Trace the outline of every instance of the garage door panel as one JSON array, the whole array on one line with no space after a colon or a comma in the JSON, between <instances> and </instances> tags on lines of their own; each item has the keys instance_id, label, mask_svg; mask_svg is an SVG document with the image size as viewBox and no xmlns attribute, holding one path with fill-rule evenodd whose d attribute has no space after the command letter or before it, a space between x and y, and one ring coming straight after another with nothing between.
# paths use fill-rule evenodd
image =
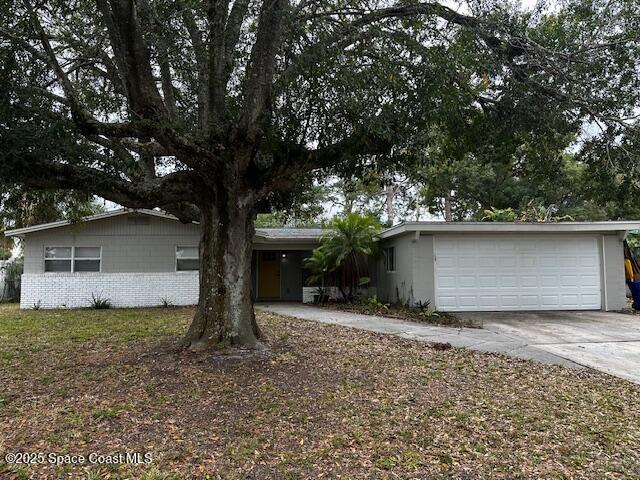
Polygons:
<instances>
[{"instance_id":1,"label":"garage door panel","mask_svg":"<svg viewBox=\"0 0 640 480\"><path fill-rule=\"evenodd\" d=\"M559 296L557 295L543 295L545 294L541 295L541 305L548 308L557 307L559 304Z\"/></svg>"},{"instance_id":2,"label":"garage door panel","mask_svg":"<svg viewBox=\"0 0 640 480\"><path fill-rule=\"evenodd\" d=\"M457 258L457 265L459 268L474 269L477 267L478 258L477 257L469 256L461 256Z\"/></svg>"},{"instance_id":3,"label":"garage door panel","mask_svg":"<svg viewBox=\"0 0 640 480\"><path fill-rule=\"evenodd\" d=\"M514 275L504 275L500 277L499 278L499 287L504 288L514 288L518 287L518 277Z\"/></svg>"},{"instance_id":4,"label":"garage door panel","mask_svg":"<svg viewBox=\"0 0 640 480\"><path fill-rule=\"evenodd\" d=\"M560 286L563 287L573 287L577 285L579 281L579 277L576 275L561 275L560 278Z\"/></svg>"},{"instance_id":5,"label":"garage door panel","mask_svg":"<svg viewBox=\"0 0 640 480\"><path fill-rule=\"evenodd\" d=\"M442 310L447 310L449 306L450 307L457 307L457 302L456 304L457 298L454 296L449 296L443 295L438 297L438 303L440 306L439 308Z\"/></svg>"},{"instance_id":6,"label":"garage door panel","mask_svg":"<svg viewBox=\"0 0 640 480\"><path fill-rule=\"evenodd\" d=\"M539 266L542 267L550 267L554 268L558 266L558 262L557 257L553 255L547 254L546 255L541 253L537 261Z\"/></svg>"},{"instance_id":7,"label":"garage door panel","mask_svg":"<svg viewBox=\"0 0 640 480\"><path fill-rule=\"evenodd\" d=\"M455 256L441 255L440 255L438 259L439 264L442 268L453 267L457 267L457 260Z\"/></svg>"},{"instance_id":8,"label":"garage door panel","mask_svg":"<svg viewBox=\"0 0 640 480\"><path fill-rule=\"evenodd\" d=\"M580 266L583 267L592 268L596 267L595 268L599 267L599 259L588 256L580 256L578 261Z\"/></svg>"},{"instance_id":9,"label":"garage door panel","mask_svg":"<svg viewBox=\"0 0 640 480\"><path fill-rule=\"evenodd\" d=\"M537 259L535 256L527 255L518 258L518 266L521 268L535 268L537 265Z\"/></svg>"},{"instance_id":10,"label":"garage door panel","mask_svg":"<svg viewBox=\"0 0 640 480\"><path fill-rule=\"evenodd\" d=\"M455 288L456 286L456 277L453 275L444 275L439 278L439 285L441 289L451 288Z\"/></svg>"},{"instance_id":11,"label":"garage door panel","mask_svg":"<svg viewBox=\"0 0 640 480\"><path fill-rule=\"evenodd\" d=\"M475 307L478 303L478 297L475 295L466 296L464 295L458 295L458 300L460 307Z\"/></svg>"},{"instance_id":12,"label":"garage door panel","mask_svg":"<svg viewBox=\"0 0 640 480\"><path fill-rule=\"evenodd\" d=\"M497 262L496 262L498 267L505 268L516 268L518 265L518 260L516 256L509 255L507 256L499 257Z\"/></svg>"},{"instance_id":13,"label":"garage door panel","mask_svg":"<svg viewBox=\"0 0 640 480\"><path fill-rule=\"evenodd\" d=\"M498 277L494 275L479 275L478 278L478 287L482 289L483 288L494 288L497 286L498 282Z\"/></svg>"},{"instance_id":14,"label":"garage door panel","mask_svg":"<svg viewBox=\"0 0 640 480\"><path fill-rule=\"evenodd\" d=\"M583 287L599 287L599 280L598 276L594 275L584 275L580 277L580 286Z\"/></svg>"},{"instance_id":15,"label":"garage door panel","mask_svg":"<svg viewBox=\"0 0 640 480\"><path fill-rule=\"evenodd\" d=\"M568 308L578 308L580 305L580 295L576 294L560 294L560 306Z\"/></svg>"},{"instance_id":16,"label":"garage door panel","mask_svg":"<svg viewBox=\"0 0 640 480\"><path fill-rule=\"evenodd\" d=\"M512 235L499 238L481 234L464 240L454 236L438 235L435 240L436 306L442 310L524 310L547 309L599 309L601 304L600 263L598 244L595 237L568 237Z\"/></svg>"},{"instance_id":17,"label":"garage door panel","mask_svg":"<svg viewBox=\"0 0 640 480\"><path fill-rule=\"evenodd\" d=\"M479 300L478 305L482 308L486 308L490 307L490 308L494 309L498 307L498 297L494 295L479 295Z\"/></svg>"},{"instance_id":18,"label":"garage door panel","mask_svg":"<svg viewBox=\"0 0 640 480\"><path fill-rule=\"evenodd\" d=\"M541 287L557 287L559 284L559 280L557 275L542 275L539 277L541 282Z\"/></svg>"},{"instance_id":19,"label":"garage door panel","mask_svg":"<svg viewBox=\"0 0 640 480\"><path fill-rule=\"evenodd\" d=\"M457 286L460 288L477 288L477 279L475 275L461 275L457 277Z\"/></svg>"},{"instance_id":20,"label":"garage door panel","mask_svg":"<svg viewBox=\"0 0 640 480\"><path fill-rule=\"evenodd\" d=\"M495 257L484 256L480 256L477 262L477 266L482 268L485 267L491 267L496 266L497 262Z\"/></svg>"}]
</instances>

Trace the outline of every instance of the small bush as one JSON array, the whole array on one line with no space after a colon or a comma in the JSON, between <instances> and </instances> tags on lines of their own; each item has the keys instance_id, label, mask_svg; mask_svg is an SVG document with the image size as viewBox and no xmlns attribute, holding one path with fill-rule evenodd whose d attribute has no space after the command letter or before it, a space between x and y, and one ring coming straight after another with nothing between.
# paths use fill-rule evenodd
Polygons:
<instances>
[{"instance_id":1,"label":"small bush","mask_svg":"<svg viewBox=\"0 0 640 480\"><path fill-rule=\"evenodd\" d=\"M432 301L428 299L424 301L417 301L415 305L419 310L426 310L430 309L431 302Z\"/></svg>"},{"instance_id":2,"label":"small bush","mask_svg":"<svg viewBox=\"0 0 640 480\"><path fill-rule=\"evenodd\" d=\"M2 301L9 302L18 302L20 298L21 280L21 276L23 272L23 258L19 258L5 264L2 268L4 275L4 290L2 293Z\"/></svg>"},{"instance_id":3,"label":"small bush","mask_svg":"<svg viewBox=\"0 0 640 480\"><path fill-rule=\"evenodd\" d=\"M168 297L162 297L161 302L163 308L168 308L173 306L173 304L172 300Z\"/></svg>"},{"instance_id":4,"label":"small bush","mask_svg":"<svg viewBox=\"0 0 640 480\"><path fill-rule=\"evenodd\" d=\"M112 304L108 298L105 298L98 294L98 295L92 293L92 299L91 303L90 308L98 310L101 309L108 309L112 308Z\"/></svg>"},{"instance_id":5,"label":"small bush","mask_svg":"<svg viewBox=\"0 0 640 480\"><path fill-rule=\"evenodd\" d=\"M431 308L431 300L427 300L423 301L418 301L415 306L418 311L418 315L422 318L427 319L432 318L436 318L440 316L438 312L433 308Z\"/></svg>"},{"instance_id":6,"label":"small bush","mask_svg":"<svg viewBox=\"0 0 640 480\"><path fill-rule=\"evenodd\" d=\"M376 314L385 313L389 311L389 304L379 301L376 295L375 295L365 300L363 305L365 310L368 314Z\"/></svg>"}]
</instances>

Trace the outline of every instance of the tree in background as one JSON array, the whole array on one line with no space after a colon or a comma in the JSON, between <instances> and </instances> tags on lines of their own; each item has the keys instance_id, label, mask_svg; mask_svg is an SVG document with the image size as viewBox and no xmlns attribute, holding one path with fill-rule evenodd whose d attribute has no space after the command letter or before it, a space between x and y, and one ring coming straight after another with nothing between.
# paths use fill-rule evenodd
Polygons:
<instances>
[{"instance_id":1,"label":"tree in background","mask_svg":"<svg viewBox=\"0 0 640 480\"><path fill-rule=\"evenodd\" d=\"M319 227L326 221L325 212L326 201L330 187L315 182L305 188L301 188L296 195L292 196L290 204L278 210L267 213L258 213L256 218L255 227Z\"/></svg>"},{"instance_id":2,"label":"tree in background","mask_svg":"<svg viewBox=\"0 0 640 480\"><path fill-rule=\"evenodd\" d=\"M558 215L555 205L547 206L534 204L531 200L527 206L519 211L516 211L512 208L498 209L494 207L484 211L484 215L480 220L487 222L513 222L536 223L551 223L567 221L574 221L575 219L568 215Z\"/></svg>"},{"instance_id":3,"label":"tree in background","mask_svg":"<svg viewBox=\"0 0 640 480\"><path fill-rule=\"evenodd\" d=\"M9 185L0 190L0 218L5 228L19 228L32 225L66 219L77 221L84 217L105 211L104 205L98 202L89 195L81 192L66 190L40 191L28 189L22 186Z\"/></svg>"},{"instance_id":4,"label":"tree in background","mask_svg":"<svg viewBox=\"0 0 640 480\"><path fill-rule=\"evenodd\" d=\"M607 80L596 74L591 84L604 90L588 93L590 80L586 77L567 92L553 91L548 79L525 77L530 71L516 71L513 76L504 76L489 67L474 85L476 102L450 103L437 122L424 131L422 143L416 142L408 154L407 163L412 164L411 154L418 160L410 170L419 190L418 203L427 207L431 213L453 220L479 220L489 208L522 210L530 202L545 206L555 205L559 215L569 215L581 220L637 218L640 206L637 139L638 135L637 92L632 90L639 77L630 69ZM578 68L583 73L601 68L615 70L614 65L633 65L638 59L640 43L627 44L624 39L640 36L637 23L628 14L639 5L633 2L608 3L604 2L570 2L556 15L541 16L537 28L530 30L531 39L546 45L567 46L595 25L617 18L621 23L619 32L611 38L616 58L597 56ZM567 95L580 98L572 109L564 109L562 100ZM466 52L465 37L459 37L457 46ZM569 69L576 58L570 55L564 59ZM609 111L604 121L597 113L601 108ZM557 75L575 76L575 73L556 71ZM593 138L584 141L585 131ZM608 94L606 85L614 88Z\"/></svg>"},{"instance_id":5,"label":"tree in background","mask_svg":"<svg viewBox=\"0 0 640 480\"><path fill-rule=\"evenodd\" d=\"M10 0L0 4L0 179L35 189L76 189L130 207L163 208L185 222L198 220L201 226L200 301L184 344L198 350L223 343L257 345L260 336L251 301L251 253L256 213L285 208L314 176L338 175L364 168L397 171L403 166L401 151L428 131L482 104L501 103L506 108L525 96L505 96L505 87L529 91L532 104L549 104L575 121L592 116L616 132L624 128L619 120L638 105L637 2L572 1L550 16L530 15L502 2L470 2L465 14L435 2L346 1L290 2L286 0L258 1L74 0L67 2Z\"/></svg>"}]
</instances>

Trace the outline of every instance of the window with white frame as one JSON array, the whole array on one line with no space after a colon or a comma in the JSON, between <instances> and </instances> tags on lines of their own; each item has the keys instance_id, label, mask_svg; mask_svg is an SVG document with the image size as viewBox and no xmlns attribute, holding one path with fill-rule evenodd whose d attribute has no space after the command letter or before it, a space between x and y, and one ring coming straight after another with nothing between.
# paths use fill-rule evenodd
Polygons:
<instances>
[{"instance_id":1,"label":"window with white frame","mask_svg":"<svg viewBox=\"0 0 640 480\"><path fill-rule=\"evenodd\" d=\"M176 271L195 271L199 270L199 250L197 246L176 246Z\"/></svg>"},{"instance_id":2,"label":"window with white frame","mask_svg":"<svg viewBox=\"0 0 640 480\"><path fill-rule=\"evenodd\" d=\"M45 247L44 263L44 267L45 272L101 272L101 247Z\"/></svg>"},{"instance_id":3,"label":"window with white frame","mask_svg":"<svg viewBox=\"0 0 640 480\"><path fill-rule=\"evenodd\" d=\"M384 252L386 271L389 272L394 272L395 270L395 247L387 247L389 248L385 248Z\"/></svg>"}]
</instances>

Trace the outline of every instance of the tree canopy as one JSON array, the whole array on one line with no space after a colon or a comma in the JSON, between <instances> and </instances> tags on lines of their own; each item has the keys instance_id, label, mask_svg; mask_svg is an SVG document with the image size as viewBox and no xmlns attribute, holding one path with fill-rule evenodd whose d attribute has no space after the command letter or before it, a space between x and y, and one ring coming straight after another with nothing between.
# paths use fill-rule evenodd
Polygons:
<instances>
[{"instance_id":1,"label":"tree canopy","mask_svg":"<svg viewBox=\"0 0 640 480\"><path fill-rule=\"evenodd\" d=\"M525 11L505 2L473 0L458 11L437 2L370 0L323 1L285 0L70 0L8 0L0 6L0 179L38 189L73 189L131 207L161 207L183 220L201 222L200 304L186 342L196 349L227 341L252 345L260 335L251 306L251 245L256 213L292 204L296 194L312 185L314 175L345 174L366 167L382 171L399 169L431 142L429 133L457 123L462 130L485 124L471 120L480 109L496 129L512 130L511 125L501 125L509 107L543 123L553 111L553 127L591 122L602 130L593 152L607 148L612 162L632 162L636 153L626 145L633 140L639 93L637 0L572 0L562 4L557 12ZM515 124L512 129L537 142L536 135ZM520 140L516 137L503 147L512 150Z\"/></svg>"}]
</instances>

